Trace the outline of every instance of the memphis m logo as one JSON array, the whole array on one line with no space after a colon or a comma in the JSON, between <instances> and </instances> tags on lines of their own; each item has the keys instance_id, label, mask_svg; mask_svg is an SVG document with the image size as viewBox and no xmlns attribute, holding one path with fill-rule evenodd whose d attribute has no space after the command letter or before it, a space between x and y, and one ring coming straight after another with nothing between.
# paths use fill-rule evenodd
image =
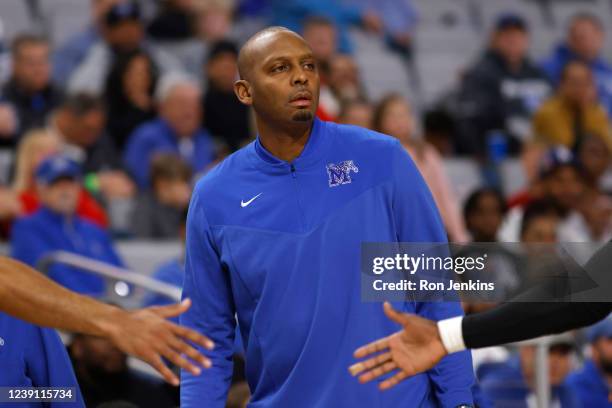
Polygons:
<instances>
[{"instance_id":1,"label":"memphis m logo","mask_svg":"<svg viewBox=\"0 0 612 408\"><path fill-rule=\"evenodd\" d=\"M359 170L352 160L349 160L338 163L339 164L330 163L326 165L328 176L329 186L333 187L344 184L348 184L352 181L350 175L351 171L355 173L359 173Z\"/></svg>"}]
</instances>

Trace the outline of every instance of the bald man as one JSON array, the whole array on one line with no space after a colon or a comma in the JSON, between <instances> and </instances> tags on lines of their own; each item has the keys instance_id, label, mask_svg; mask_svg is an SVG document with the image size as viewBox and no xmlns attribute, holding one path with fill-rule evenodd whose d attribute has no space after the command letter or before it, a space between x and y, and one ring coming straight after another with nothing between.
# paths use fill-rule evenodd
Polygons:
<instances>
[{"instance_id":1,"label":"bald man","mask_svg":"<svg viewBox=\"0 0 612 408\"><path fill-rule=\"evenodd\" d=\"M387 393L380 393L376 386L361 386L345 371L356 346L396 331L397 326L386 318L379 305L361 301L360 244L366 241L386 241L445 242L446 237L431 195L411 159L395 139L357 127L322 122L315 117L319 94L319 73L311 50L300 36L282 27L272 27L255 34L243 47L239 56L240 80L235 83L235 93L240 101L254 109L258 139L229 157L199 181L192 196L187 223L186 273L183 296L193 299L193 307L180 318L183 324L208 335L217 347L212 351L201 350L212 360L213 367L200 377L182 371L181 407L223 408L232 375L232 360L236 315L246 352L247 376L252 395L249 407L335 407L455 407L471 405L472 366L469 353L459 353L443 358L435 368L404 382ZM457 303L398 303L395 307L435 320L462 315Z\"/></svg>"}]
</instances>

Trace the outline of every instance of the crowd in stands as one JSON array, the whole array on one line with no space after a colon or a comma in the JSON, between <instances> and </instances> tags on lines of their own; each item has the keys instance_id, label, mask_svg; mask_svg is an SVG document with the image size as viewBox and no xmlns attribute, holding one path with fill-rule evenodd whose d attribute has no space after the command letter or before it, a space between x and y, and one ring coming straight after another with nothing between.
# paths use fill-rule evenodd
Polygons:
<instances>
[{"instance_id":1,"label":"crowd in stands","mask_svg":"<svg viewBox=\"0 0 612 408\"><path fill-rule=\"evenodd\" d=\"M451 242L609 242L612 236L612 65L603 55L604 46L612 46L600 16L584 13L574 14L555 48L535 58L528 55L532 39L529 19L510 8L494 20L482 50L458 76L458 85L428 106L406 99L400 91L373 100L367 93L352 34L357 29L378 40L386 50L410 66L415 61L415 28L419 23L419 9L408 0L307 0L160 0L156 2L128 0L90 0L89 24L61 43L53 43L40 28L30 27L12 37L0 39L9 51L10 73L0 84L0 153L11 160L0 163L0 238L9 245L11 256L36 267L51 251L64 250L121 267L125 265L115 247L120 240L180 240L184 235L184 221L194 181L230 154L256 138L252 114L234 95L239 46L256 30L274 23L299 31L314 51L321 77L319 119L369 128L397 138L412 158L428 184ZM612 407L612 322L607 320L589 330L585 340L567 333L554 340L549 359L553 399L562 407ZM68 347L88 406L97 407L116 399L142 407L177 405L176 392L128 370L125 356L104 340L77 335ZM495 406L496 401L515 402L519 406L533 406L534 347L522 345L516 354L497 362L488 360L478 366L480 406ZM72 267L55 265L48 272L53 279L78 292L99 296L104 293L104 280ZM485 182L464 197L458 192L447 163L458 160L474 164ZM505 195L499 168L508 160L518 163L525 181L520 190ZM151 275L158 280L177 286L182 285L183 259L179 253ZM511 254L496 253L496 280L509 290L516 289ZM238 368L227 407L245 407L249 391ZM164 304L162 297L147 296L144 304ZM466 305L466 312L481 310L479 305ZM591 351L584 358L582 344Z\"/></svg>"}]
</instances>

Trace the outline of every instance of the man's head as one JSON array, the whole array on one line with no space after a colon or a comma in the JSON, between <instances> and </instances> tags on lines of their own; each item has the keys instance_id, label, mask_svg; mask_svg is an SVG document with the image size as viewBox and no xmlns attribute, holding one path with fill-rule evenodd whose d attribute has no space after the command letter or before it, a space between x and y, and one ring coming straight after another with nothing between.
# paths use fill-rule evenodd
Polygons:
<instances>
[{"instance_id":1,"label":"man's head","mask_svg":"<svg viewBox=\"0 0 612 408\"><path fill-rule=\"evenodd\" d=\"M338 118L339 123L354 125L369 129L372 129L373 117L373 106L364 100L358 99L343 103Z\"/></svg>"},{"instance_id":2,"label":"man's head","mask_svg":"<svg viewBox=\"0 0 612 408\"><path fill-rule=\"evenodd\" d=\"M561 73L560 81L558 91L559 95L566 101L575 107L583 107L596 101L596 87L594 78L590 68L583 62L575 60L566 64Z\"/></svg>"},{"instance_id":3,"label":"man's head","mask_svg":"<svg viewBox=\"0 0 612 408\"><path fill-rule=\"evenodd\" d=\"M594 15L584 13L580 13L572 18L569 27L567 37L567 42L570 49L583 60L589 62L599 57L604 44L604 31L603 26L599 18Z\"/></svg>"},{"instance_id":4,"label":"man's head","mask_svg":"<svg viewBox=\"0 0 612 408\"><path fill-rule=\"evenodd\" d=\"M196 81L184 75L180 74L169 73L160 80L155 93L155 97L159 107L160 116L164 119L177 135L182 138L187 137L192 137L200 126L202 116L201 99L201 90Z\"/></svg>"},{"instance_id":5,"label":"man's head","mask_svg":"<svg viewBox=\"0 0 612 408\"><path fill-rule=\"evenodd\" d=\"M76 212L80 189L81 170L78 164L64 156L60 155L55 155L46 159L37 167L35 175L38 195L41 202L44 206L59 214L70 216Z\"/></svg>"},{"instance_id":6,"label":"man's head","mask_svg":"<svg viewBox=\"0 0 612 408\"><path fill-rule=\"evenodd\" d=\"M238 68L238 50L235 44L226 40L222 40L212 45L206 63L206 75L211 86L213 86L217 89L226 92L233 92L233 87L236 79Z\"/></svg>"},{"instance_id":7,"label":"man's head","mask_svg":"<svg viewBox=\"0 0 612 408\"><path fill-rule=\"evenodd\" d=\"M599 369L607 376L612 376L612 319L609 317L590 327L587 331L587 336L592 348L592 356L593 360Z\"/></svg>"},{"instance_id":8,"label":"man's head","mask_svg":"<svg viewBox=\"0 0 612 408\"><path fill-rule=\"evenodd\" d=\"M324 17L317 16L313 16L306 19L303 26L303 37L306 42L311 48L314 56L319 64L326 66L336 52L338 47L337 42L337 31L332 21Z\"/></svg>"},{"instance_id":9,"label":"man's head","mask_svg":"<svg viewBox=\"0 0 612 408\"><path fill-rule=\"evenodd\" d=\"M504 14L499 17L496 23L492 36L492 48L498 52L506 61L511 66L515 66L521 63L526 56L529 46L529 35L527 25L523 18L517 15L511 14Z\"/></svg>"},{"instance_id":10,"label":"man's head","mask_svg":"<svg viewBox=\"0 0 612 408\"><path fill-rule=\"evenodd\" d=\"M373 126L376 131L392 136L405 143L410 142L414 134L415 128L415 120L411 107L406 99L400 95L395 93L384 96L376 106L373 117Z\"/></svg>"},{"instance_id":11,"label":"man's head","mask_svg":"<svg viewBox=\"0 0 612 408\"><path fill-rule=\"evenodd\" d=\"M101 99L92 95L82 94L69 95L64 101L60 107L56 110L55 117L55 124L67 143L74 144L85 148L94 144L103 133L104 128L106 121L105 109Z\"/></svg>"},{"instance_id":12,"label":"man's head","mask_svg":"<svg viewBox=\"0 0 612 408\"><path fill-rule=\"evenodd\" d=\"M362 93L358 68L354 60L350 55L344 54L338 54L329 59L328 80L328 84L341 100L351 100L359 98Z\"/></svg>"},{"instance_id":13,"label":"man's head","mask_svg":"<svg viewBox=\"0 0 612 408\"><path fill-rule=\"evenodd\" d=\"M235 83L234 88L236 95L241 102L254 108L257 120L269 127L284 128L300 127L308 125L313 121L318 104L320 81L316 61L312 51L303 38L294 32L282 27L271 27L259 32L249 39L240 51L238 62L238 66L241 79Z\"/></svg>"},{"instance_id":14,"label":"man's head","mask_svg":"<svg viewBox=\"0 0 612 408\"><path fill-rule=\"evenodd\" d=\"M575 341L569 333L554 336L551 342L548 357L549 368L548 366L550 386L559 386L565 379L572 369L572 357L575 347ZM535 386L535 346L531 345L526 345L521 347L519 353L522 371L526 381L530 386Z\"/></svg>"},{"instance_id":15,"label":"man's head","mask_svg":"<svg viewBox=\"0 0 612 408\"><path fill-rule=\"evenodd\" d=\"M473 192L466 201L464 208L464 217L466 225L475 242L495 242L498 229L500 228L504 216L507 211L507 207L503 195L498 190L491 188L482 188Z\"/></svg>"},{"instance_id":16,"label":"man's head","mask_svg":"<svg viewBox=\"0 0 612 408\"><path fill-rule=\"evenodd\" d=\"M130 52L139 48L144 36L144 27L141 20L141 15L140 8L137 2L132 0L122 0L107 10L102 20L102 36L110 47L119 52Z\"/></svg>"},{"instance_id":17,"label":"man's head","mask_svg":"<svg viewBox=\"0 0 612 408\"><path fill-rule=\"evenodd\" d=\"M48 86L50 81L51 67L49 56L49 44L45 38L35 35L24 34L16 37L13 41L12 46L12 72L13 78L21 88L29 92L37 92L42 90Z\"/></svg>"},{"instance_id":18,"label":"man's head","mask_svg":"<svg viewBox=\"0 0 612 408\"><path fill-rule=\"evenodd\" d=\"M558 146L549 150L541 159L539 180L545 197L555 202L564 216L569 212L577 207L584 192L585 188L585 181L581 171L575 162L574 155L566 148L562 146Z\"/></svg>"},{"instance_id":19,"label":"man's head","mask_svg":"<svg viewBox=\"0 0 612 408\"><path fill-rule=\"evenodd\" d=\"M191 183L192 171L191 167L178 156L173 154L159 154L152 159L151 164L151 182L155 196L159 202L165 205L179 209L186 209L188 205L191 193Z\"/></svg>"},{"instance_id":20,"label":"man's head","mask_svg":"<svg viewBox=\"0 0 612 408\"><path fill-rule=\"evenodd\" d=\"M612 163L612 154L610 148L602 138L596 135L587 135L586 137L580 145L578 153L578 158L580 165L583 170L588 181L593 186L598 186L601 179L609 167Z\"/></svg>"},{"instance_id":21,"label":"man's head","mask_svg":"<svg viewBox=\"0 0 612 408\"><path fill-rule=\"evenodd\" d=\"M532 202L526 206L521 221L520 236L521 242L529 244L540 243L553 243L557 242L557 231L560 219L560 212L558 206L553 201L544 199Z\"/></svg>"}]
</instances>

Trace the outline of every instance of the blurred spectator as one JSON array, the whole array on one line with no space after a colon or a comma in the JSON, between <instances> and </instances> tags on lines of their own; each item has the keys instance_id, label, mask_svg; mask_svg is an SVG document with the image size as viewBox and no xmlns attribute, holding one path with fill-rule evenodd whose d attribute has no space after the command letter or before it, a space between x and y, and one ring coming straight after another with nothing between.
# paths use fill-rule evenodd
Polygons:
<instances>
[{"instance_id":1,"label":"blurred spectator","mask_svg":"<svg viewBox=\"0 0 612 408\"><path fill-rule=\"evenodd\" d=\"M35 171L43 160L61 151L61 142L54 133L44 130L34 130L24 135L20 143L17 153L13 190L19 200L21 211L26 214L31 214L39 209L40 203L36 186ZM105 211L85 189L81 187L79 195L76 212L79 216L104 228L108 226L108 220Z\"/></svg>"},{"instance_id":2,"label":"blurred spectator","mask_svg":"<svg viewBox=\"0 0 612 408\"><path fill-rule=\"evenodd\" d=\"M507 207L503 195L496 189L484 187L476 190L470 194L465 203L464 208L464 217L466 226L471 236L473 242L497 242L497 233L502 223L504 217L507 211Z\"/></svg>"},{"instance_id":3,"label":"blurred spectator","mask_svg":"<svg viewBox=\"0 0 612 408\"><path fill-rule=\"evenodd\" d=\"M232 34L232 20L236 5L236 0L192 0L194 3L194 8L197 16L196 29L199 39L206 42L211 43L230 37Z\"/></svg>"},{"instance_id":4,"label":"blurred spectator","mask_svg":"<svg viewBox=\"0 0 612 408\"><path fill-rule=\"evenodd\" d=\"M314 56L319 66L321 76L324 83L327 79L325 75L328 72L331 59L337 52L338 48L337 41L337 31L332 21L324 17L318 16L312 16L304 20L303 27L303 38L311 48Z\"/></svg>"},{"instance_id":5,"label":"blurred spectator","mask_svg":"<svg viewBox=\"0 0 612 408\"><path fill-rule=\"evenodd\" d=\"M610 398L612 379L612 319L609 317L590 327L587 331L588 340L591 347L591 357L584 362L584 365L580 371L570 374L567 381L568 385L575 391L584 407L608 407L612 406L612 402Z\"/></svg>"},{"instance_id":6,"label":"blurred spectator","mask_svg":"<svg viewBox=\"0 0 612 408\"><path fill-rule=\"evenodd\" d=\"M338 117L342 104L359 99L367 99L361 82L358 68L354 60L350 55L344 54L335 54L329 61L328 71L326 77L328 82L321 86L320 93L320 101L318 111L318 116L324 120L328 118L334 120Z\"/></svg>"},{"instance_id":7,"label":"blurred spectator","mask_svg":"<svg viewBox=\"0 0 612 408\"><path fill-rule=\"evenodd\" d=\"M194 0L163 0L158 6L158 12L149 25L147 31L152 38L159 41L178 41L188 39L193 36L194 32L193 11L193 4Z\"/></svg>"},{"instance_id":8,"label":"blurred spectator","mask_svg":"<svg viewBox=\"0 0 612 408\"><path fill-rule=\"evenodd\" d=\"M197 84L186 76L169 74L161 79L155 94L159 108L160 118L141 125L130 137L125 151L124 158L125 163L139 187L144 190L150 188L149 170L151 161L157 153L168 152L177 154L190 164L194 173L203 170L214 158L213 143L209 133L200 126L202 118L201 99L201 91Z\"/></svg>"},{"instance_id":9,"label":"blurred spectator","mask_svg":"<svg viewBox=\"0 0 612 408\"><path fill-rule=\"evenodd\" d=\"M590 242L606 243L612 239L612 198L597 191L589 190L583 197L580 209L581 214L584 219L584 227L583 235L588 236Z\"/></svg>"},{"instance_id":10,"label":"blurred spectator","mask_svg":"<svg viewBox=\"0 0 612 408\"><path fill-rule=\"evenodd\" d=\"M588 66L582 62L572 61L563 69L557 93L552 98L545 102L535 114L533 120L533 130L536 141L546 146L563 145L575 152L579 150L581 144L588 135L594 135L599 137L605 142L607 146L612 147L612 134L610 128L610 123L605 108L596 101L595 86L591 72Z\"/></svg>"},{"instance_id":11,"label":"blurred spectator","mask_svg":"<svg viewBox=\"0 0 612 408\"><path fill-rule=\"evenodd\" d=\"M227 145L231 151L237 150L246 140L250 139L249 118L249 108L240 102L234 92L234 83L237 79L237 63L238 49L234 43L227 41L220 41L212 44L207 58L204 75L208 82L203 100L204 117L203 124L213 135Z\"/></svg>"},{"instance_id":12,"label":"blurred spectator","mask_svg":"<svg viewBox=\"0 0 612 408\"><path fill-rule=\"evenodd\" d=\"M153 97L158 75L156 66L148 54L140 50L121 55L115 62L106 80L105 93L105 99L108 112L108 120L107 129L117 148L122 151L128 137L134 129L144 122L153 119L155 115L155 109Z\"/></svg>"},{"instance_id":13,"label":"blurred spectator","mask_svg":"<svg viewBox=\"0 0 612 408\"><path fill-rule=\"evenodd\" d=\"M581 13L574 16L570 23L565 43L558 46L548 60L544 61L543 68L554 82L558 82L561 78L562 72L567 63L577 59L588 65L593 72L600 101L606 108L609 114L612 115L612 67L602 56L605 40L605 32L601 21L598 16L585 13Z\"/></svg>"},{"instance_id":14,"label":"blurred spectator","mask_svg":"<svg viewBox=\"0 0 612 408\"><path fill-rule=\"evenodd\" d=\"M521 408L535 407L537 403L534 392L535 380L535 345L524 345L519 348L518 356L512 357L505 363L492 363L480 380L480 385L485 396L497 407L503 406ZM569 408L578 408L582 407L576 394L564 381L571 369L572 363L572 355L575 345L573 337L569 334L555 335L551 342L548 357L548 369L551 388L551 396L550 407Z\"/></svg>"},{"instance_id":15,"label":"blurred spectator","mask_svg":"<svg viewBox=\"0 0 612 408\"><path fill-rule=\"evenodd\" d=\"M528 27L521 16L510 14L499 16L492 34L489 47L478 61L464 76L460 91L459 102L460 135L455 144L456 153L463 154L485 156L489 137L492 132L503 132L508 153L517 154L521 145L529 136L530 132L529 124L532 113L549 93L550 86L544 73L528 59L529 37Z\"/></svg>"},{"instance_id":16,"label":"blurred spectator","mask_svg":"<svg viewBox=\"0 0 612 408\"><path fill-rule=\"evenodd\" d=\"M171 395L164 385L162 380L136 372L127 366L127 355L114 346L109 340L102 338L88 335L76 334L69 346L69 352L74 368L87 407L97 407L101 404L119 400L131 403L139 407L171 408L176 406Z\"/></svg>"},{"instance_id":17,"label":"blurred spectator","mask_svg":"<svg viewBox=\"0 0 612 408\"><path fill-rule=\"evenodd\" d=\"M11 256L34 267L46 255L53 251L63 250L117 266L123 265L113 246L109 236L105 231L79 216L76 212L80 189L81 171L77 163L61 155L55 155L44 160L37 168L36 175L38 194L42 207L32 215L18 220L13 224L11 246ZM66 287L77 292L92 295L103 295L105 288L104 279L72 267L56 264L49 268L49 277Z\"/></svg>"},{"instance_id":18,"label":"blurred spectator","mask_svg":"<svg viewBox=\"0 0 612 408\"><path fill-rule=\"evenodd\" d=\"M349 53L353 50L348 34L348 30L351 25L361 25L367 29L379 32L382 30L382 22L379 16L371 11L362 11L356 6L340 0L313 0L306 2L299 0L271 0L270 3L272 14L271 24L283 26L288 28L297 32L303 32L303 24L306 19L315 16L328 18L335 26L337 31L339 51Z\"/></svg>"},{"instance_id":19,"label":"blurred spectator","mask_svg":"<svg viewBox=\"0 0 612 408\"><path fill-rule=\"evenodd\" d=\"M90 21L87 26L80 31L69 37L66 41L53 51L52 57L53 73L53 80L60 86L65 87L74 70L80 65L87 55L91 47L97 43L100 39L100 31L102 30L103 20L108 11L115 5L124 0L89 0L90 4L91 14Z\"/></svg>"},{"instance_id":20,"label":"blurred spectator","mask_svg":"<svg viewBox=\"0 0 612 408\"><path fill-rule=\"evenodd\" d=\"M536 244L545 243L552 244L558 242L558 231L560 220L560 216L559 207L550 199L534 200L526 206L521 222L520 233L520 241L529 244Z\"/></svg>"},{"instance_id":21,"label":"blurred spectator","mask_svg":"<svg viewBox=\"0 0 612 408\"><path fill-rule=\"evenodd\" d=\"M540 164L539 176L535 182L531 184L527 190L518 194L510 199L510 205L512 209L508 212L503 224L498 233L499 242L518 242L520 235L520 227L523 214L523 207L531 201L541 199L549 199L559 206L561 221L558 237L561 242L585 242L589 240L584 233L586 228L584 219L579 212L581 198L585 192L585 184L581 169L576 165L573 154L566 148L561 146L550 150L544 155Z\"/></svg>"},{"instance_id":22,"label":"blurred spectator","mask_svg":"<svg viewBox=\"0 0 612 408\"><path fill-rule=\"evenodd\" d=\"M133 0L124 0L113 6L104 15L101 27L102 39L89 48L87 55L71 75L68 85L69 93L88 92L98 95L103 93L105 80L111 68L114 58L123 53L127 53L142 49L155 61L155 65L163 72L181 70L180 64L175 58L151 45L146 39L139 4Z\"/></svg>"},{"instance_id":23,"label":"blurred spectator","mask_svg":"<svg viewBox=\"0 0 612 408\"><path fill-rule=\"evenodd\" d=\"M366 101L361 99L357 99L352 101L347 102L342 105L338 118L338 123L360 126L368 129L372 129L373 109L372 105Z\"/></svg>"},{"instance_id":24,"label":"blurred spectator","mask_svg":"<svg viewBox=\"0 0 612 408\"><path fill-rule=\"evenodd\" d=\"M423 123L424 139L438 150L438 153L443 157L447 157L452 156L454 152L453 141L456 130L454 119L448 112L442 109L431 109L433 110L426 111L423 118Z\"/></svg>"},{"instance_id":25,"label":"blurred spectator","mask_svg":"<svg viewBox=\"0 0 612 408\"><path fill-rule=\"evenodd\" d=\"M415 136L416 128L415 119L409 105L401 96L393 94L382 99L374 111L373 126L376 131L390 135L398 139L413 159L431 191L451 241L458 242L468 242L468 237L459 208L441 159L435 148Z\"/></svg>"},{"instance_id":26,"label":"blurred spectator","mask_svg":"<svg viewBox=\"0 0 612 408\"><path fill-rule=\"evenodd\" d=\"M62 341L55 330L36 326L0 312L0 346L2 351L0 355L0 385L20 389L27 387L74 387L75 402L68 403L75 408L81 408L85 407L74 372ZM59 408L62 404L66 407L67 403L22 403L18 405L33 407L46 405L50 408Z\"/></svg>"},{"instance_id":27,"label":"blurred spectator","mask_svg":"<svg viewBox=\"0 0 612 408\"><path fill-rule=\"evenodd\" d=\"M80 164L86 176L85 182L87 188L94 192L99 193L107 200L130 198L135 193L135 186L123 170L123 163L112 141L104 131L106 116L102 100L96 97L85 94L76 94L67 97L63 103L55 112L50 123L50 130L57 134L62 142L62 152Z\"/></svg>"},{"instance_id":28,"label":"blurred spectator","mask_svg":"<svg viewBox=\"0 0 612 408\"><path fill-rule=\"evenodd\" d=\"M46 39L37 35L23 34L16 37L12 44L12 75L2 90L2 97L4 101L10 103L15 110L17 117L17 128L12 139L16 144L19 137L30 129L44 126L48 115L61 101L62 94L51 82L50 78L51 72L51 67L49 59L49 45Z\"/></svg>"},{"instance_id":29,"label":"blurred spectator","mask_svg":"<svg viewBox=\"0 0 612 408\"><path fill-rule=\"evenodd\" d=\"M587 135L580 145L578 153L578 161L584 173L586 183L588 187L595 190L599 190L602 178L612 163L612 155L609 147L602 138L591 135Z\"/></svg>"},{"instance_id":30,"label":"blurred spectator","mask_svg":"<svg viewBox=\"0 0 612 408\"><path fill-rule=\"evenodd\" d=\"M6 147L10 148L15 145L14 135L17 133L18 125L17 113L11 104L4 103L0 101L0 147Z\"/></svg>"},{"instance_id":31,"label":"blurred spectator","mask_svg":"<svg viewBox=\"0 0 612 408\"><path fill-rule=\"evenodd\" d=\"M153 239L175 239L179 234L183 221L184 213L188 207L191 191L192 172L190 166L175 154L159 154L152 159L150 172L151 184L151 190L141 194L135 207L132 230L137 237Z\"/></svg>"}]
</instances>

